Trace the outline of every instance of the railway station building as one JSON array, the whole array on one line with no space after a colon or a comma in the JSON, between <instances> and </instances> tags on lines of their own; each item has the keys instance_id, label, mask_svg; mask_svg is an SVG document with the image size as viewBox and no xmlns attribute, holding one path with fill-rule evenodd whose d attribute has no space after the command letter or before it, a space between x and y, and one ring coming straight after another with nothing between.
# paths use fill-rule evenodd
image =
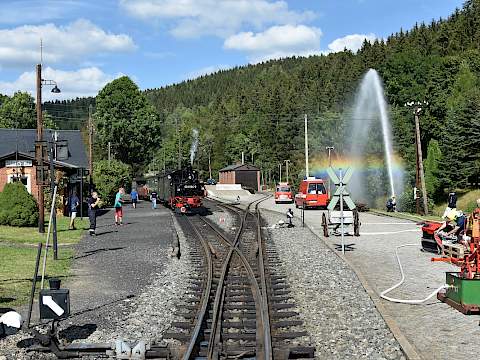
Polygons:
<instances>
[{"instance_id":1,"label":"railway station building","mask_svg":"<svg viewBox=\"0 0 480 360\"><path fill-rule=\"evenodd\" d=\"M0 191L3 191L4 186L8 183L19 181L23 183L27 190L31 194L38 200L38 180L41 176L41 169L37 165L35 155L36 129L0 129ZM88 166L88 160L85 146L80 131L76 130L57 130L56 150L57 158L54 162L56 181L58 185L58 193L63 204L71 192L75 190L80 198L80 190L83 184ZM43 158L44 166L44 179L48 184L49 178L49 160L46 153ZM44 130L44 140L52 138L53 131Z\"/></svg>"},{"instance_id":2,"label":"railway station building","mask_svg":"<svg viewBox=\"0 0 480 360\"><path fill-rule=\"evenodd\" d=\"M235 165L230 165L220 170L219 171L219 184L240 184L244 188L251 189L257 191L261 191L260 169L252 165L244 164L239 164Z\"/></svg>"}]
</instances>

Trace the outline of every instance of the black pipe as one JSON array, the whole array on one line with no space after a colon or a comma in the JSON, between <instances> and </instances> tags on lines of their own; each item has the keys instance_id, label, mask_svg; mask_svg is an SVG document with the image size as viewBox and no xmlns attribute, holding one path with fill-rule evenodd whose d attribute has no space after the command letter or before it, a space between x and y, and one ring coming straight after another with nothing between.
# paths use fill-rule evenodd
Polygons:
<instances>
[{"instance_id":1,"label":"black pipe","mask_svg":"<svg viewBox=\"0 0 480 360\"><path fill-rule=\"evenodd\" d=\"M42 243L38 243L37 258L36 256L35 270L33 279L32 284L31 292L29 302L29 308L26 323L26 328L29 328L31 317L33 306L33 302L35 294L36 288L36 283L38 275L39 264L42 250Z\"/></svg>"}]
</instances>

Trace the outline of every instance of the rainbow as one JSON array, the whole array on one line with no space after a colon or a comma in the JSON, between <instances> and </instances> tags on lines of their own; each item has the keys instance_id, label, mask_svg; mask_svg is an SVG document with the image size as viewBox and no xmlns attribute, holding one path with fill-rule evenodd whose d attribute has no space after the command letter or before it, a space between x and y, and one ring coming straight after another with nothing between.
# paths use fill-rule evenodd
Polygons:
<instances>
[{"instance_id":1,"label":"rainbow","mask_svg":"<svg viewBox=\"0 0 480 360\"><path fill-rule=\"evenodd\" d=\"M343 156L333 157L332 160L332 167L335 169L343 168L341 169L353 168L355 172L366 173L379 173L385 171L386 167L386 162L383 156L373 155L369 155L362 158L355 158ZM323 178L327 176L326 171L328 167L328 158L324 155L316 155L310 161L310 175ZM403 172L404 168L402 159L398 155L394 155L393 160L393 168L394 176L400 176Z\"/></svg>"}]
</instances>

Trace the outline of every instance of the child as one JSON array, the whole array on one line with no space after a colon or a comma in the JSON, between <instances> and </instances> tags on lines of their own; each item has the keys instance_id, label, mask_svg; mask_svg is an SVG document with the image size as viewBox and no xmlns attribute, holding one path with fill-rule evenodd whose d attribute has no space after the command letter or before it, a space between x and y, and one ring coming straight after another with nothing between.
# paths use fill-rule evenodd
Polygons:
<instances>
[{"instance_id":1,"label":"child","mask_svg":"<svg viewBox=\"0 0 480 360\"><path fill-rule=\"evenodd\" d=\"M157 192L153 191L150 195L150 199L152 204L152 209L156 209L157 205L157 198L158 196Z\"/></svg>"},{"instance_id":2,"label":"child","mask_svg":"<svg viewBox=\"0 0 480 360\"><path fill-rule=\"evenodd\" d=\"M136 206L138 199L138 192L134 189L133 188L130 194L133 208L134 208L135 210Z\"/></svg>"},{"instance_id":3,"label":"child","mask_svg":"<svg viewBox=\"0 0 480 360\"><path fill-rule=\"evenodd\" d=\"M115 225L123 225L123 210L122 206L123 204L123 200L122 198L125 193L125 191L123 187L121 187L117 193L115 197L115 201L114 205L115 211Z\"/></svg>"},{"instance_id":4,"label":"child","mask_svg":"<svg viewBox=\"0 0 480 360\"><path fill-rule=\"evenodd\" d=\"M75 191L74 190L72 194L70 197L68 202L70 213L70 221L69 230L75 230L75 219L77 215L77 209L80 204L80 202L77 196Z\"/></svg>"}]
</instances>

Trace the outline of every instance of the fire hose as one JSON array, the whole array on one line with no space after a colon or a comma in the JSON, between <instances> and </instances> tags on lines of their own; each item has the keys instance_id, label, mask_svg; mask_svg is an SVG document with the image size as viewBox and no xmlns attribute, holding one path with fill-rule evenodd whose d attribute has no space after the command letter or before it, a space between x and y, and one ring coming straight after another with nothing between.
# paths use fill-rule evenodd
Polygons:
<instances>
[{"instance_id":1,"label":"fire hose","mask_svg":"<svg viewBox=\"0 0 480 360\"><path fill-rule=\"evenodd\" d=\"M418 244L403 244L405 245L400 245L396 247L395 252L400 271L401 275L401 279L398 283L391 287L383 291L380 295L380 297L386 300L397 303L410 304L419 304L423 303L427 301L433 297L440 291L444 289L451 287L445 284L441 286L435 290L429 295L423 299L414 299L410 300L406 299L398 299L386 296L386 294L392 291L402 285L405 281L405 277L402 265L399 258L398 249L400 248L412 246L418 246Z\"/></svg>"}]
</instances>

